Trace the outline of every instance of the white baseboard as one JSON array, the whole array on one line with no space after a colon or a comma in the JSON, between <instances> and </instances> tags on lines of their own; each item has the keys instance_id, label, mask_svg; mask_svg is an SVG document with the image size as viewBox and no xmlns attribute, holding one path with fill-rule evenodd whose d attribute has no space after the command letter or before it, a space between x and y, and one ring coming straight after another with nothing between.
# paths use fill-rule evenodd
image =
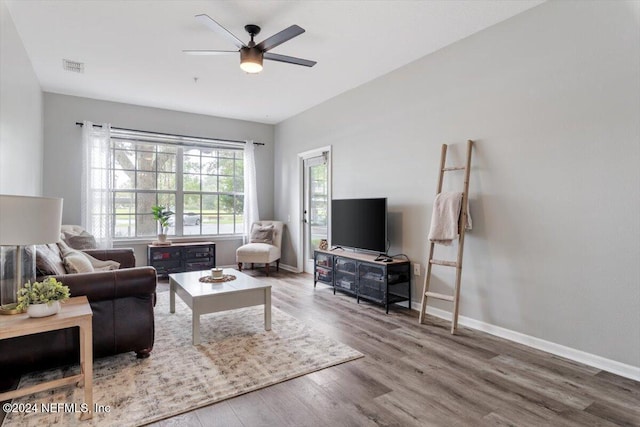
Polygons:
<instances>
[{"instance_id":1,"label":"white baseboard","mask_svg":"<svg viewBox=\"0 0 640 427\"><path fill-rule=\"evenodd\" d=\"M504 328L464 316L459 316L458 324L474 329L540 350L578 362L634 380L640 381L640 367L633 366L565 346ZM434 316L450 321L451 319L451 313L447 311L433 307L427 305L427 313ZM420 311L420 303L416 302L412 302L412 309Z\"/></svg>"},{"instance_id":2,"label":"white baseboard","mask_svg":"<svg viewBox=\"0 0 640 427\"><path fill-rule=\"evenodd\" d=\"M297 267L295 267L281 263L280 266L281 269L294 273L301 273L301 271L299 271Z\"/></svg>"}]
</instances>

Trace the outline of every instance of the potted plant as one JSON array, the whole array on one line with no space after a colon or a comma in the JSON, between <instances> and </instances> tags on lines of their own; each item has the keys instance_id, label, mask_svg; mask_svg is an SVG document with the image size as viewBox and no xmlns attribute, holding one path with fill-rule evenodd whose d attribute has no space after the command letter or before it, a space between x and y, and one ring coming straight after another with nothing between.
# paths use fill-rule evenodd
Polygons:
<instances>
[{"instance_id":1,"label":"potted plant","mask_svg":"<svg viewBox=\"0 0 640 427\"><path fill-rule=\"evenodd\" d=\"M30 317L43 317L55 314L59 312L61 307L60 302L67 300L70 296L70 291L68 287L54 278L50 277L45 279L41 282L27 282L18 292L18 302L17 309L22 310L26 309L27 313Z\"/></svg>"},{"instance_id":2,"label":"potted plant","mask_svg":"<svg viewBox=\"0 0 640 427\"><path fill-rule=\"evenodd\" d=\"M169 221L171 217L174 213L163 206L157 205L152 207L152 212L154 219L158 222L159 226L158 241L163 243L167 241L166 240L167 234L166 233L169 226Z\"/></svg>"}]
</instances>

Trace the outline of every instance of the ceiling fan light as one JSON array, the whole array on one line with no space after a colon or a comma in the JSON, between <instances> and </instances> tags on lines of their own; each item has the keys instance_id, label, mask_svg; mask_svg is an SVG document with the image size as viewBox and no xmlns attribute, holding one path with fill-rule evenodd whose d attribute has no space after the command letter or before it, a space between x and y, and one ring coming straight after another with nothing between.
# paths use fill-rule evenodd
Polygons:
<instances>
[{"instance_id":1,"label":"ceiling fan light","mask_svg":"<svg viewBox=\"0 0 640 427\"><path fill-rule=\"evenodd\" d=\"M261 50L254 48L244 47L240 49L241 62L240 66L242 70L248 73L259 73L263 68L263 56Z\"/></svg>"},{"instance_id":2,"label":"ceiling fan light","mask_svg":"<svg viewBox=\"0 0 640 427\"><path fill-rule=\"evenodd\" d=\"M261 72L263 68L262 64L247 61L242 63L241 63L240 67L245 72L253 74Z\"/></svg>"}]
</instances>

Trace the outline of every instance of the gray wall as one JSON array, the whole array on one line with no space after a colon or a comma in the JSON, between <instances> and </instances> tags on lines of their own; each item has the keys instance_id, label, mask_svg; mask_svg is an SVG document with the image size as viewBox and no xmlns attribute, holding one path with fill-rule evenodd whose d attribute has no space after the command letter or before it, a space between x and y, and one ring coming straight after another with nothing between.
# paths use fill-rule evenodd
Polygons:
<instances>
[{"instance_id":1,"label":"gray wall","mask_svg":"<svg viewBox=\"0 0 640 427\"><path fill-rule=\"evenodd\" d=\"M42 189L43 131L42 126L42 91L30 61L4 1L0 1L0 194L41 195Z\"/></svg>"},{"instance_id":2,"label":"gray wall","mask_svg":"<svg viewBox=\"0 0 640 427\"><path fill-rule=\"evenodd\" d=\"M63 224L80 224L81 214L81 128L74 123L87 120L97 123L107 122L118 127L186 135L241 140L250 139L265 143L265 146L256 146L256 169L258 185L260 215L265 218L271 218L274 213L273 206L274 126L265 124L131 105L44 92L44 99L44 193L49 196L64 197ZM216 239L218 265L235 264L235 250L241 243L238 238L228 240ZM144 264L146 260L145 244L135 245L138 263Z\"/></svg>"},{"instance_id":3,"label":"gray wall","mask_svg":"<svg viewBox=\"0 0 640 427\"><path fill-rule=\"evenodd\" d=\"M578 2L548 2L322 104L276 126L275 175L276 220L292 215L283 263L296 266L296 242L299 235L299 183L296 153L326 145L333 146L333 198L388 196L392 253L404 253L423 266L428 255L427 236L438 172L440 143L452 143L451 164L460 163L467 138L477 141L472 163L470 195L474 229L467 236L463 273L461 315L634 366L640 365L640 196L640 75L639 6L637 2ZM454 279L447 269L435 269L434 291L447 292ZM423 276L414 281L414 302L418 302ZM440 251L438 258L455 259L453 250ZM437 303L435 307L450 310L450 305ZM454 179L448 190L462 185Z\"/></svg>"}]
</instances>

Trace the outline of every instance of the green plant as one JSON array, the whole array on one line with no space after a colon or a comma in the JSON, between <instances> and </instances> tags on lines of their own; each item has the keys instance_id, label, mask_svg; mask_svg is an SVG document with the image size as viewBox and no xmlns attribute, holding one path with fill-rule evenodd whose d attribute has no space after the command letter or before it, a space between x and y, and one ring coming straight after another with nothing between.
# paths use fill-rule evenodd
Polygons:
<instances>
[{"instance_id":1,"label":"green plant","mask_svg":"<svg viewBox=\"0 0 640 427\"><path fill-rule=\"evenodd\" d=\"M41 282L27 282L18 292L18 302L17 309L21 310L26 309L29 305L45 303L49 304L55 301L62 301L67 300L70 296L70 291L68 287L54 278L50 277L45 279Z\"/></svg>"},{"instance_id":2,"label":"green plant","mask_svg":"<svg viewBox=\"0 0 640 427\"><path fill-rule=\"evenodd\" d=\"M154 219L159 223L162 233L169 225L169 221L170 217L175 213L160 205L152 206L152 212Z\"/></svg>"}]
</instances>

